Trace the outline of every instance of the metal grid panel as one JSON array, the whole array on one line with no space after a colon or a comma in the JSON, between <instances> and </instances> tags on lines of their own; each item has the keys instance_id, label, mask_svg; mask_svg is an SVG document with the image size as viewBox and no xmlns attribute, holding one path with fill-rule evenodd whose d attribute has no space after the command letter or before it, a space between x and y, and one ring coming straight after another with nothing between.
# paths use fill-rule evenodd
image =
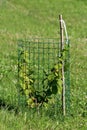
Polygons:
<instances>
[{"instance_id":1,"label":"metal grid panel","mask_svg":"<svg viewBox=\"0 0 87 130\"><path fill-rule=\"evenodd\" d=\"M20 66L24 67L23 71L26 73L30 71L32 73L31 76L31 78L33 74L33 81L34 79L33 86L35 89L36 90L42 92L44 91L45 82L42 81L45 79L46 74L50 75L51 70L56 64L59 65L59 44L58 39L29 39L31 40L19 41L18 48L18 71L19 79L18 77L19 87L20 85ZM70 83L69 67L68 69L65 73L65 77L66 91L66 107L68 111L69 103L70 103L69 96L70 92L69 89L70 85L69 81ZM54 94L55 100L55 104L53 107L51 103L51 110L57 115L58 112L59 114L59 109L62 113L62 107L61 95L57 95L59 94L55 95ZM22 107L26 105L27 106L26 102L26 98L24 96L24 99L22 94L20 97L20 91L19 93L19 104L23 103L22 104ZM68 68L69 66L69 47L68 45L68 50L66 54L66 61L68 64ZM25 85L26 83L26 81L25 81L26 77L24 73L23 74L24 76L22 77L25 77L25 79L21 80L23 81ZM19 88L20 90L20 87Z\"/></svg>"}]
</instances>

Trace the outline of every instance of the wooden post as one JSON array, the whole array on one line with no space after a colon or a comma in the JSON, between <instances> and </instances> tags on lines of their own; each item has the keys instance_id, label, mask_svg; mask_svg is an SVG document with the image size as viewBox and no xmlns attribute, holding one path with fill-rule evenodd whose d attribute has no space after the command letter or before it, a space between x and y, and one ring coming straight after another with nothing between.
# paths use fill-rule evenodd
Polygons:
<instances>
[{"instance_id":1,"label":"wooden post","mask_svg":"<svg viewBox=\"0 0 87 130\"><path fill-rule=\"evenodd\" d=\"M61 71L62 75L62 82L63 80L62 87L62 108L63 113L64 117L66 113L65 106L65 82L64 69L64 61L62 61L62 67ZM60 49L59 47L60 51L60 56L62 56L62 51L64 48L64 31L63 24L62 15L59 15L60 27Z\"/></svg>"}]
</instances>

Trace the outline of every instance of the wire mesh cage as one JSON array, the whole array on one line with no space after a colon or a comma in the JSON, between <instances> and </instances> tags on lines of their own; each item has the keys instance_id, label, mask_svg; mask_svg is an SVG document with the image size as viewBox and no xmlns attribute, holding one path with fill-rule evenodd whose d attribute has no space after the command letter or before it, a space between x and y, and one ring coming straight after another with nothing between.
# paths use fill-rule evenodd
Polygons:
<instances>
[{"instance_id":1,"label":"wire mesh cage","mask_svg":"<svg viewBox=\"0 0 87 130\"><path fill-rule=\"evenodd\" d=\"M70 97L70 84L69 65L69 44L66 44L66 45L62 51L63 52L60 52L60 43L58 39L57 38L51 39L37 38L33 38L35 39L24 40L26 41L20 40L18 43L18 80L19 100L19 106L21 106L22 110L26 109L26 110L39 113L45 112L45 113L53 116L54 115L56 116L61 113L61 115L63 111L62 106L62 86L63 82L62 73L62 61L64 61L65 67L65 71L64 75L65 79L66 93L65 92L66 99L65 103L66 111L69 111ZM61 56L60 53L62 54Z\"/></svg>"}]
</instances>

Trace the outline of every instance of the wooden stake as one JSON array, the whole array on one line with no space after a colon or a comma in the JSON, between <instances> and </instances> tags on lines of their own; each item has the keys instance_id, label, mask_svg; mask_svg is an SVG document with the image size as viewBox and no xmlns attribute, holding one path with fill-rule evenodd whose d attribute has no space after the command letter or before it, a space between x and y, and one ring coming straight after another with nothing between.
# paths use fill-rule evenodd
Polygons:
<instances>
[{"instance_id":1,"label":"wooden stake","mask_svg":"<svg viewBox=\"0 0 87 130\"><path fill-rule=\"evenodd\" d=\"M64 44L64 40L63 36L64 38L63 33L63 26L62 19L62 15L59 15L60 27L60 50L61 52L64 47L63 42Z\"/></svg>"},{"instance_id":2,"label":"wooden stake","mask_svg":"<svg viewBox=\"0 0 87 130\"><path fill-rule=\"evenodd\" d=\"M62 82L63 80L62 87L62 107L63 115L65 116L66 113L65 108L65 82L64 69L64 61L62 61L62 71L61 69L62 77ZM60 49L59 47L60 51L60 56L62 56L62 53L61 53L64 48L64 33L63 35L64 31L63 24L62 15L59 15L60 27Z\"/></svg>"}]
</instances>

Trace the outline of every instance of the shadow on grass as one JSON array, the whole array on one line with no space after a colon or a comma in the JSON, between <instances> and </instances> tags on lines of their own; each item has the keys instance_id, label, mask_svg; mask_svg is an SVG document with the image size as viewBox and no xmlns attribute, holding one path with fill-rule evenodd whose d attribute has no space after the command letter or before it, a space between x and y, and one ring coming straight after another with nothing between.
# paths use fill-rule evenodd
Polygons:
<instances>
[{"instance_id":1,"label":"shadow on grass","mask_svg":"<svg viewBox=\"0 0 87 130\"><path fill-rule=\"evenodd\" d=\"M9 111L14 111L16 115L18 113L19 111L19 110L18 106L15 106L11 104L6 103L3 99L0 99L0 109L5 109Z\"/></svg>"}]
</instances>

